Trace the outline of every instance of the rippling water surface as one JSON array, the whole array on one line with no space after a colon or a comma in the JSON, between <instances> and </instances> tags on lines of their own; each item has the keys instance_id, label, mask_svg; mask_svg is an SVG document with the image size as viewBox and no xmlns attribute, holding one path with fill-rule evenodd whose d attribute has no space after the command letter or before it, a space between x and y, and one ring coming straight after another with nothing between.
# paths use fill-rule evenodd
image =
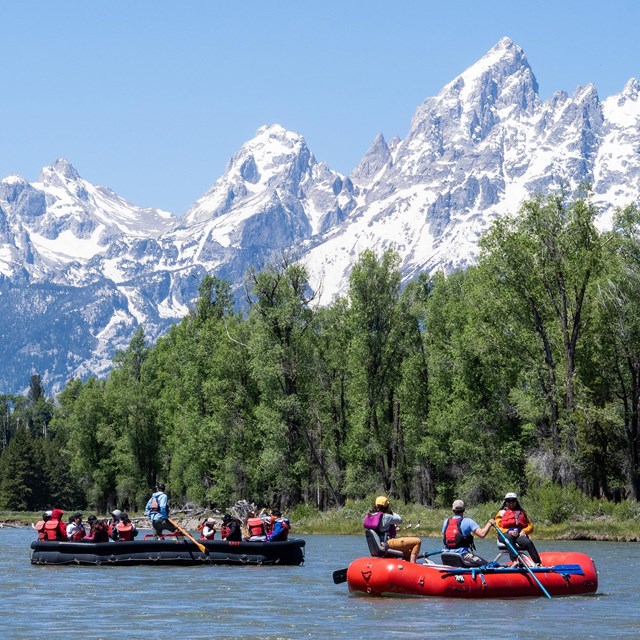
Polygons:
<instances>
[{"instance_id":1,"label":"rippling water surface","mask_svg":"<svg viewBox=\"0 0 640 640\"><path fill-rule=\"evenodd\" d=\"M640 638L639 575L640 546L635 543L538 542L538 549L583 551L594 557L599 573L599 591L593 596L499 600L461 600L429 598L375 598L348 595L346 584L333 585L332 571L346 567L351 559L368 554L363 536L307 536L306 561L302 567L54 567L32 566L29 561L29 544L34 538L33 530L4 528L0 532L0 639L74 638L92 640L102 638L144 639L247 638L275 639L322 638L388 639L407 638L477 639L544 638ZM481 555L491 558L495 547L483 540L478 546ZM423 539L423 551L439 548L439 540Z\"/></svg>"}]
</instances>

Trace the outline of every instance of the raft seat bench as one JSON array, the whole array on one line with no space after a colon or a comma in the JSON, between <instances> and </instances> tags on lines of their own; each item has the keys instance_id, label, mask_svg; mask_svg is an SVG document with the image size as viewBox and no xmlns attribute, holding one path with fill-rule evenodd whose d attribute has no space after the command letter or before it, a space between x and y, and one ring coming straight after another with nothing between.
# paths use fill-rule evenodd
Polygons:
<instances>
[{"instance_id":1,"label":"raft seat bench","mask_svg":"<svg viewBox=\"0 0 640 640\"><path fill-rule=\"evenodd\" d=\"M371 556L376 557L396 557L400 558L403 557L403 552L399 550L390 549L383 545L377 533L371 529L366 529L365 535L369 548Z\"/></svg>"},{"instance_id":2,"label":"raft seat bench","mask_svg":"<svg viewBox=\"0 0 640 640\"><path fill-rule=\"evenodd\" d=\"M465 565L463 563L461 554L450 552L444 552L440 554L441 560L441 564L454 567L464 567Z\"/></svg>"},{"instance_id":3,"label":"raft seat bench","mask_svg":"<svg viewBox=\"0 0 640 640\"><path fill-rule=\"evenodd\" d=\"M508 554L508 550L506 545L499 538L497 541L498 553L493 562L498 562L503 555ZM527 551L516 545L516 549L519 551L521 556L526 559L526 562L531 565L533 564Z\"/></svg>"}]
</instances>

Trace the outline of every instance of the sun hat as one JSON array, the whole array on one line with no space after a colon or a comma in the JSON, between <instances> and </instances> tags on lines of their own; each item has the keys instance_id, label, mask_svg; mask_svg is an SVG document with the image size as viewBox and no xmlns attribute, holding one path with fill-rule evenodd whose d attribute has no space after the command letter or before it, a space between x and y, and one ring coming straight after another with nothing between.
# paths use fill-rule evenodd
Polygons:
<instances>
[{"instance_id":1,"label":"sun hat","mask_svg":"<svg viewBox=\"0 0 640 640\"><path fill-rule=\"evenodd\" d=\"M510 492L506 494L504 499L506 500L509 499L516 499L517 501L518 497L517 494L513 492Z\"/></svg>"},{"instance_id":2,"label":"sun hat","mask_svg":"<svg viewBox=\"0 0 640 640\"><path fill-rule=\"evenodd\" d=\"M452 509L454 511L464 511L465 509L465 505L463 501L459 499L453 502Z\"/></svg>"},{"instance_id":3,"label":"sun hat","mask_svg":"<svg viewBox=\"0 0 640 640\"><path fill-rule=\"evenodd\" d=\"M211 517L206 520L206 524L210 525L214 525L215 523L215 522L214 518Z\"/></svg>"},{"instance_id":4,"label":"sun hat","mask_svg":"<svg viewBox=\"0 0 640 640\"><path fill-rule=\"evenodd\" d=\"M383 496L380 496L376 498L375 502L375 506L387 507L389 505L389 501L387 497Z\"/></svg>"}]
</instances>

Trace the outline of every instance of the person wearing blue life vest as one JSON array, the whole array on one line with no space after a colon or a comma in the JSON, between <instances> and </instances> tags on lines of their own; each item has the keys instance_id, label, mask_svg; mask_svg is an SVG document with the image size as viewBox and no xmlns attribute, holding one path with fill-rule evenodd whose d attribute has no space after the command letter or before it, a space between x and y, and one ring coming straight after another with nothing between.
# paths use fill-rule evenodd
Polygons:
<instances>
[{"instance_id":1,"label":"person wearing blue life vest","mask_svg":"<svg viewBox=\"0 0 640 640\"><path fill-rule=\"evenodd\" d=\"M464 516L465 508L464 502L458 499L454 501L452 506L453 516L444 520L442 528L443 540L444 545L448 552L456 553L462 555L462 565L469 567L477 567L487 564L487 561L474 553L474 535L484 539L494 522L491 518L482 528L473 519Z\"/></svg>"},{"instance_id":2,"label":"person wearing blue life vest","mask_svg":"<svg viewBox=\"0 0 640 640\"><path fill-rule=\"evenodd\" d=\"M288 537L288 533L290 529L290 522L288 518L283 517L280 510L274 508L271 515L276 517L273 523L273 529L267 538L268 542L286 541Z\"/></svg>"},{"instance_id":3,"label":"person wearing blue life vest","mask_svg":"<svg viewBox=\"0 0 640 640\"><path fill-rule=\"evenodd\" d=\"M155 488L155 490L148 502L145 509L145 514L151 521L152 526L154 530L154 539L161 539L164 529L174 533L177 529L169 520L169 510L168 497L164 492L165 488L164 484L160 483Z\"/></svg>"}]
</instances>

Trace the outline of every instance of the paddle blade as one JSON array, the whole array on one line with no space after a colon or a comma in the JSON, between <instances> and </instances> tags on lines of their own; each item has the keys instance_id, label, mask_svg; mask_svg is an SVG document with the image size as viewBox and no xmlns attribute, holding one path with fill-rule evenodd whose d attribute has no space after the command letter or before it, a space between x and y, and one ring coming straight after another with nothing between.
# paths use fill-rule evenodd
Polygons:
<instances>
[{"instance_id":1,"label":"paddle blade","mask_svg":"<svg viewBox=\"0 0 640 640\"><path fill-rule=\"evenodd\" d=\"M347 578L347 568L343 569L337 570L333 572L333 582L336 584L340 584L346 582Z\"/></svg>"}]
</instances>

